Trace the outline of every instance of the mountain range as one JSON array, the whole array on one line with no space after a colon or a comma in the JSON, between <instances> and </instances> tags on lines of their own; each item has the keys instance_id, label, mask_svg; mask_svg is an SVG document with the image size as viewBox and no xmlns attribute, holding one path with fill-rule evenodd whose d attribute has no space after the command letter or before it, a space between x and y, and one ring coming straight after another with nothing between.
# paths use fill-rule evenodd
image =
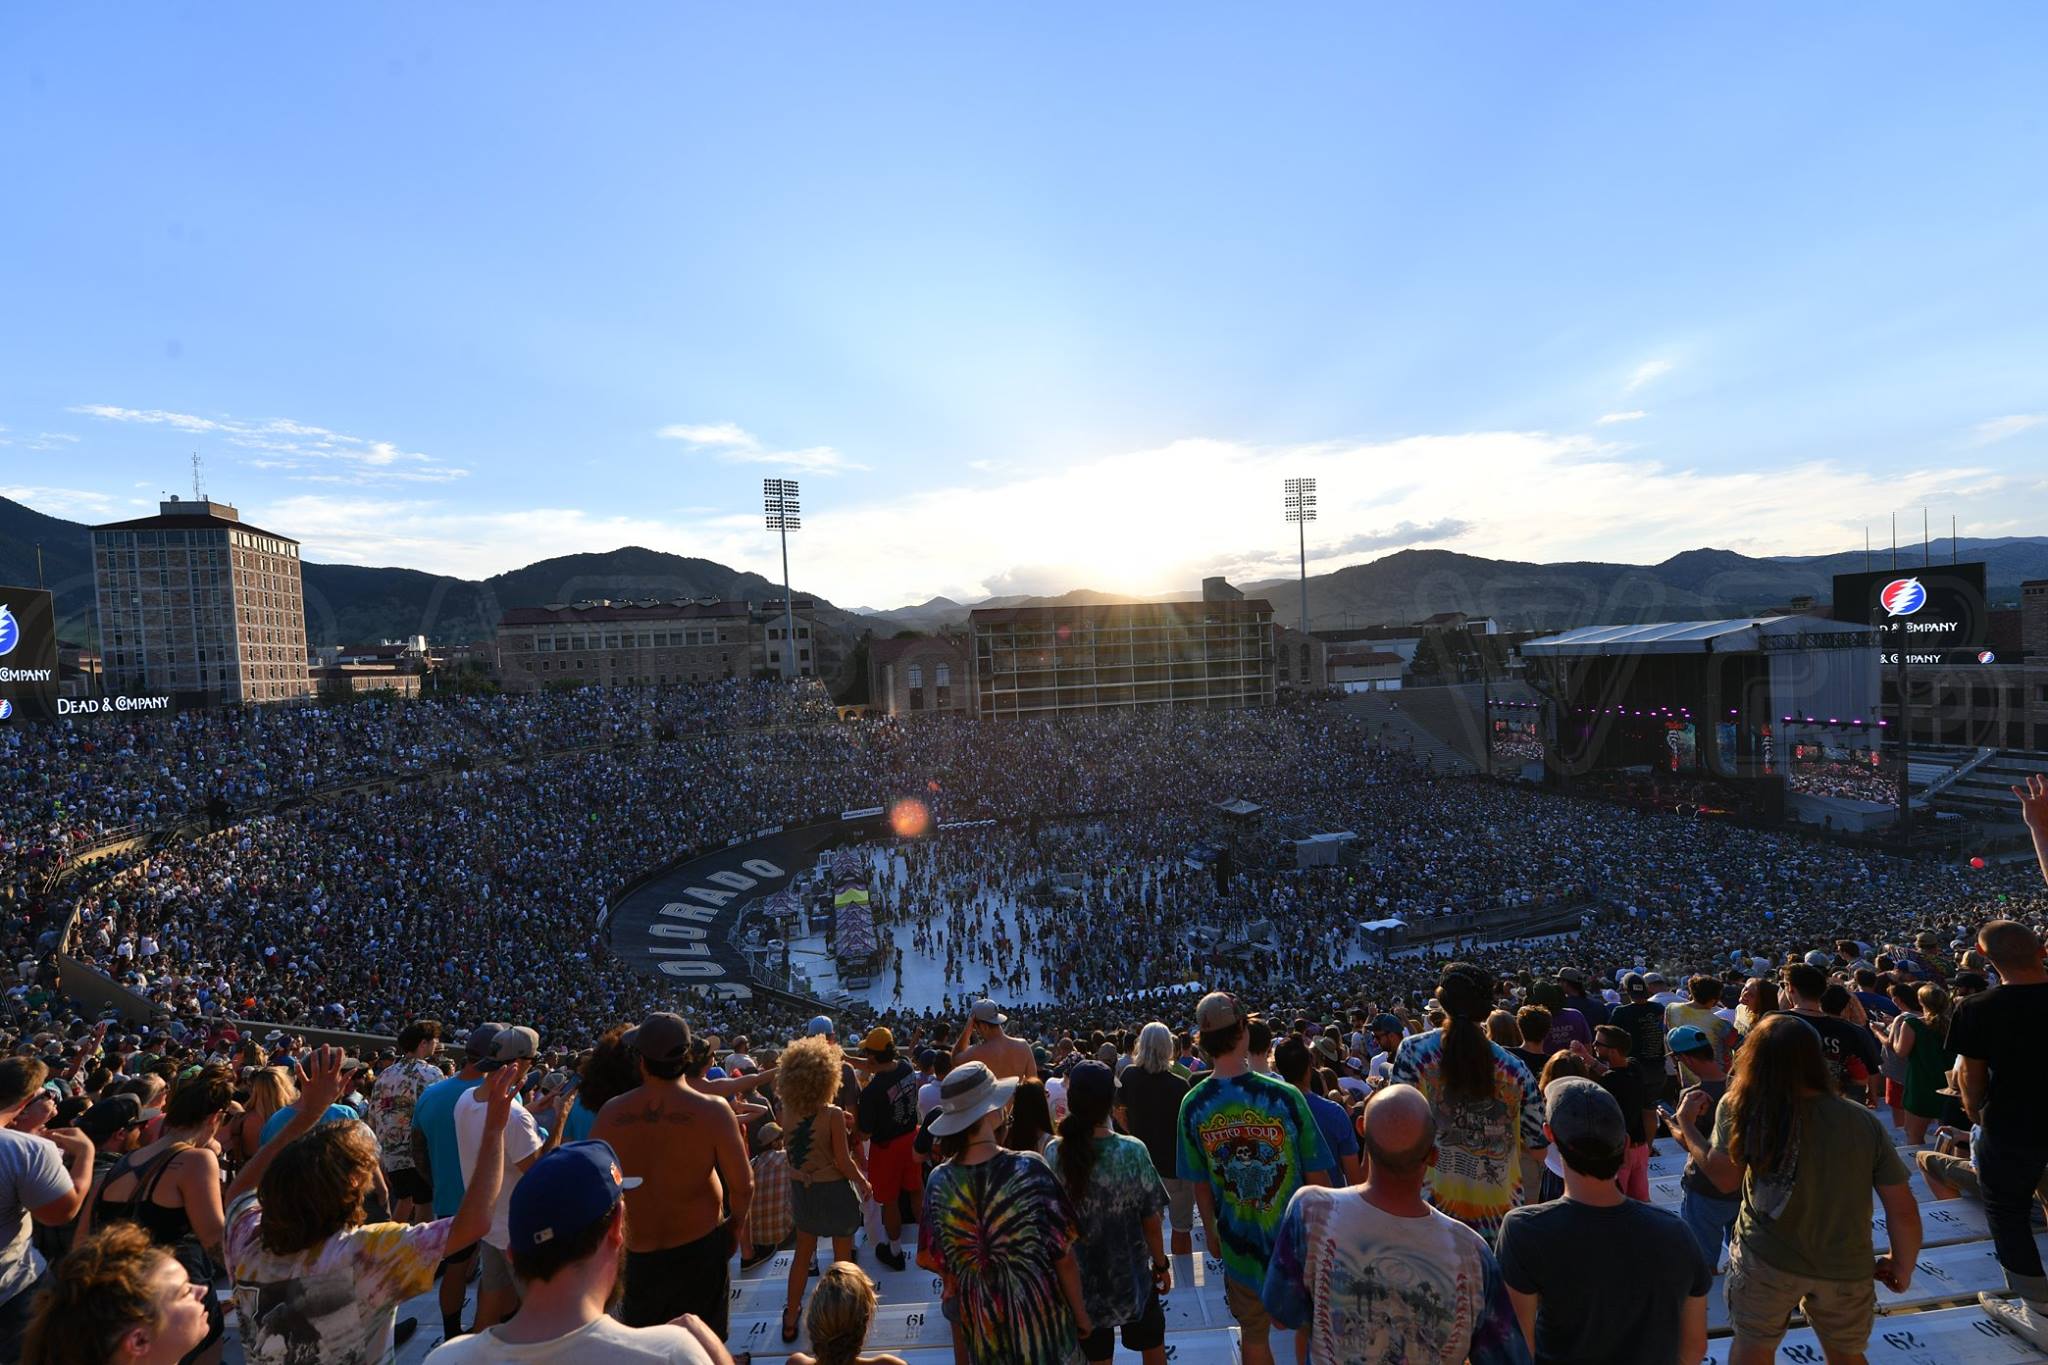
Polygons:
<instances>
[{"instance_id":1,"label":"mountain range","mask_svg":"<svg viewBox=\"0 0 2048 1365\"><path fill-rule=\"evenodd\" d=\"M1707 547L1683 552L1651 566L1584 561L1545 564L1493 559L1441 550L1410 550L1308 578L1310 622L1319 628L1412 623L1444 610L1492 616L1510 628L1563 629L1577 625L1721 617L1785 606L1799 596L1828 601L1833 574L1863 569L1864 553L1759 558ZM302 562L310 645L351 644L422 634L438 644L489 638L503 609L593 598L706 598L756 600L781 596L778 583L708 560L630 546L545 560L478 581L404 568ZM37 584L36 545L42 546L42 581L53 589L60 635L85 642L95 641L89 529L0 496L0 583ZM944 597L888 610L846 611L800 589L816 601L822 653L848 657L860 632L930 631L963 622L971 608L1129 600L1127 595L1082 588L1056 597L1003 596L966 604ZM1986 562L1988 592L1994 604L2016 603L2021 582L2048 577L2048 536L1959 540L1958 557ZM1268 597L1283 624L1299 622L1299 580L1277 579L1239 585L1250 595ZM1936 564L1950 558L1946 540L1932 547ZM1901 556L1900 569L1915 567L1921 555ZM1195 590L1156 597L1156 601L1193 597ZM1888 567L1889 553L1879 553L1870 567Z\"/></svg>"}]
</instances>

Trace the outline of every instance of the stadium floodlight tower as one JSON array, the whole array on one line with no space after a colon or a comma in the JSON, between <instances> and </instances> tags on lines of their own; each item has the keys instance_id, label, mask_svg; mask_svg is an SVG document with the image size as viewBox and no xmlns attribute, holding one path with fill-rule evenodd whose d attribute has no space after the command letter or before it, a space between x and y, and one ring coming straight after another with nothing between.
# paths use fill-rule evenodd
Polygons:
<instances>
[{"instance_id":1,"label":"stadium floodlight tower","mask_svg":"<svg viewBox=\"0 0 2048 1365\"><path fill-rule=\"evenodd\" d=\"M801 528L798 480L768 478L763 480L766 527L780 534L784 582L785 638L783 652L783 674L785 678L797 676L796 649L787 545L788 533Z\"/></svg>"},{"instance_id":2,"label":"stadium floodlight tower","mask_svg":"<svg viewBox=\"0 0 2048 1365\"><path fill-rule=\"evenodd\" d=\"M1301 631L1305 637L1309 632L1308 599L1306 581L1305 524L1316 519L1316 480L1311 477L1284 479L1284 503L1287 521L1297 524L1300 555L1300 571Z\"/></svg>"}]
</instances>

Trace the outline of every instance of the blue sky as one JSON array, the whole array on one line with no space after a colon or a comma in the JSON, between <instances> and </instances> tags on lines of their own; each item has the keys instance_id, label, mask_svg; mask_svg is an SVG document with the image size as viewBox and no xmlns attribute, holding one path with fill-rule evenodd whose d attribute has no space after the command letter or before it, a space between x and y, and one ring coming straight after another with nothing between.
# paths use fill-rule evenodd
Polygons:
<instances>
[{"instance_id":1,"label":"blue sky","mask_svg":"<svg viewBox=\"0 0 2048 1365\"><path fill-rule=\"evenodd\" d=\"M803 478L807 525L792 548L799 583L851 606L1081 585L1157 591L1220 569L1247 580L1292 569L1278 479L1313 473L1324 495L1311 566L1327 569L1417 543L1505 557L1654 559L1702 544L1781 553L1844 549L1926 502L1977 535L2048 532L2048 102L2040 67L2048 16L2039 6L1177 7L232 6L0 9L0 491L66 516L117 515L189 483L188 453L204 454L210 490L325 558L485 574L565 551L641 543L773 571L757 508L762 475Z\"/></svg>"}]
</instances>

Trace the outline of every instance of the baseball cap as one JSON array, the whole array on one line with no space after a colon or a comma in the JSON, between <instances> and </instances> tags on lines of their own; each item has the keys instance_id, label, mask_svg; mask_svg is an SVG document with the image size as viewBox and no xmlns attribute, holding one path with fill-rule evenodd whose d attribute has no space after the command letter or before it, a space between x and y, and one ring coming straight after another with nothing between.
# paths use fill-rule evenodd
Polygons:
<instances>
[{"instance_id":1,"label":"baseball cap","mask_svg":"<svg viewBox=\"0 0 2048 1365\"><path fill-rule=\"evenodd\" d=\"M1562 987L1558 982L1549 980L1540 980L1531 984L1527 989L1526 996L1528 1002L1554 1012L1566 1008L1566 995Z\"/></svg>"},{"instance_id":2,"label":"baseball cap","mask_svg":"<svg viewBox=\"0 0 2048 1365\"><path fill-rule=\"evenodd\" d=\"M1583 1153L1624 1152L1628 1143L1625 1121L1618 1103L1608 1091L1593 1080L1582 1077L1561 1077L1552 1081L1544 1093L1546 1115L1552 1134L1561 1145Z\"/></svg>"},{"instance_id":3,"label":"baseball cap","mask_svg":"<svg viewBox=\"0 0 2048 1365\"><path fill-rule=\"evenodd\" d=\"M1389 1013L1383 1013L1374 1017L1368 1026L1368 1033L1373 1034L1389 1032L1404 1032L1404 1026L1398 1017Z\"/></svg>"},{"instance_id":4,"label":"baseball cap","mask_svg":"<svg viewBox=\"0 0 2048 1365\"><path fill-rule=\"evenodd\" d=\"M807 1036L833 1036L836 1030L832 1021L828 1016L821 1015L812 1017L806 1027Z\"/></svg>"},{"instance_id":5,"label":"baseball cap","mask_svg":"<svg viewBox=\"0 0 2048 1365\"><path fill-rule=\"evenodd\" d=\"M895 1055L895 1044L892 1031L883 1026L876 1026L867 1034L860 1047L860 1051L866 1056L878 1059L892 1059Z\"/></svg>"},{"instance_id":6,"label":"baseball cap","mask_svg":"<svg viewBox=\"0 0 2048 1365\"><path fill-rule=\"evenodd\" d=\"M465 1043L465 1053L471 1060L482 1060L490 1057L496 1035L508 1026L504 1024L487 1022L479 1025L469 1033Z\"/></svg>"},{"instance_id":7,"label":"baseball cap","mask_svg":"<svg viewBox=\"0 0 2048 1365\"><path fill-rule=\"evenodd\" d=\"M1109 1067L1097 1061L1090 1060L1078 1063L1068 1071L1066 1079L1069 1103L1109 1102L1113 1100L1116 1088L1115 1074Z\"/></svg>"},{"instance_id":8,"label":"baseball cap","mask_svg":"<svg viewBox=\"0 0 2048 1365\"><path fill-rule=\"evenodd\" d=\"M917 1067L921 1070L929 1070L936 1063L938 1056L937 1049L928 1046L918 1049L915 1060Z\"/></svg>"},{"instance_id":9,"label":"baseball cap","mask_svg":"<svg viewBox=\"0 0 2048 1365\"><path fill-rule=\"evenodd\" d=\"M1556 974L1560 981L1579 986L1583 988L1588 980L1587 975L1582 969L1572 966L1568 966L1560 969Z\"/></svg>"},{"instance_id":10,"label":"baseball cap","mask_svg":"<svg viewBox=\"0 0 2048 1365\"><path fill-rule=\"evenodd\" d=\"M124 1093L110 1096L92 1105L78 1121L77 1127L96 1144L104 1144L117 1133L142 1123L142 1107L138 1097Z\"/></svg>"},{"instance_id":11,"label":"baseball cap","mask_svg":"<svg viewBox=\"0 0 2048 1365\"><path fill-rule=\"evenodd\" d=\"M642 1023L625 1034L622 1041L637 1051L647 1060L660 1064L669 1064L683 1060L691 1048L691 1035L687 1023L678 1015L671 1012L657 1012L647 1017Z\"/></svg>"},{"instance_id":12,"label":"baseball cap","mask_svg":"<svg viewBox=\"0 0 2048 1365\"><path fill-rule=\"evenodd\" d=\"M1805 954L1804 960L1807 965L1824 970L1829 968L1834 960L1826 953L1818 949L1814 949Z\"/></svg>"},{"instance_id":13,"label":"baseball cap","mask_svg":"<svg viewBox=\"0 0 2048 1365\"><path fill-rule=\"evenodd\" d=\"M508 1217L511 1251L532 1250L558 1238L574 1235L611 1214L626 1190L640 1186L640 1178L623 1176L614 1149L601 1139L565 1143L530 1166L512 1189Z\"/></svg>"},{"instance_id":14,"label":"baseball cap","mask_svg":"<svg viewBox=\"0 0 2048 1365\"><path fill-rule=\"evenodd\" d=\"M1196 1009L1196 1023L1199 1031L1206 1032L1225 1029L1247 1022L1246 1015L1236 998L1225 992L1211 992L1202 997Z\"/></svg>"},{"instance_id":15,"label":"baseball cap","mask_svg":"<svg viewBox=\"0 0 2048 1365\"><path fill-rule=\"evenodd\" d=\"M1712 1045L1703 1030L1691 1025L1682 1025L1668 1031L1666 1035L1667 1049L1674 1054L1681 1054L1712 1051Z\"/></svg>"},{"instance_id":16,"label":"baseball cap","mask_svg":"<svg viewBox=\"0 0 2048 1365\"><path fill-rule=\"evenodd\" d=\"M971 1009L970 1017L974 1022L993 1025L1000 1025L1007 1022L1007 1016L1001 1013L998 1006L993 1000L985 998L976 1002Z\"/></svg>"},{"instance_id":17,"label":"baseball cap","mask_svg":"<svg viewBox=\"0 0 2048 1365\"><path fill-rule=\"evenodd\" d=\"M536 1031L527 1026L512 1026L500 1030L492 1039L490 1055L481 1061L485 1069L493 1069L516 1061L531 1059L539 1052L539 1039Z\"/></svg>"},{"instance_id":18,"label":"baseball cap","mask_svg":"<svg viewBox=\"0 0 2048 1365\"><path fill-rule=\"evenodd\" d=\"M762 1124L755 1132L754 1144L757 1151L765 1151L784 1136L781 1126L772 1120Z\"/></svg>"},{"instance_id":19,"label":"baseball cap","mask_svg":"<svg viewBox=\"0 0 2048 1365\"><path fill-rule=\"evenodd\" d=\"M1629 972L1623 976L1619 984L1625 993L1631 995L1641 994L1647 992L1647 982L1644 976L1633 972Z\"/></svg>"}]
</instances>

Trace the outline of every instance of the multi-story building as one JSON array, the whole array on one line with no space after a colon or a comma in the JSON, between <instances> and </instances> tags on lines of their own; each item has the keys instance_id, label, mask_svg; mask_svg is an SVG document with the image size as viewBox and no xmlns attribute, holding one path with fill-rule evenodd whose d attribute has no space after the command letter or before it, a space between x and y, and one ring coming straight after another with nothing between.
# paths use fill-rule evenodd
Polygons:
<instances>
[{"instance_id":1,"label":"multi-story building","mask_svg":"<svg viewBox=\"0 0 2048 1365\"><path fill-rule=\"evenodd\" d=\"M498 627L497 644L500 671L507 690L531 690L556 682L605 686L706 682L724 678L782 676L785 624L781 601L754 606L742 601L663 601L649 599L630 602L602 600L507 610ZM796 665L801 676L816 676L811 601L795 600Z\"/></svg>"},{"instance_id":2,"label":"multi-story building","mask_svg":"<svg viewBox=\"0 0 2048 1365\"><path fill-rule=\"evenodd\" d=\"M969 613L975 709L983 718L1040 715L1158 705L1231 708L1270 704L1275 700L1276 665L1271 604L1263 599L985 608Z\"/></svg>"},{"instance_id":3,"label":"multi-story building","mask_svg":"<svg viewBox=\"0 0 2048 1365\"><path fill-rule=\"evenodd\" d=\"M103 674L109 691L170 692L192 703L277 701L311 696L299 545L295 540L243 524L235 507L211 500L183 501L175 497L160 504L159 515L93 527L92 535Z\"/></svg>"},{"instance_id":4,"label":"multi-story building","mask_svg":"<svg viewBox=\"0 0 2048 1365\"><path fill-rule=\"evenodd\" d=\"M1306 693L1326 691L1331 684L1328 674L1328 647L1322 640L1289 627L1276 627L1276 678L1279 691L1285 693Z\"/></svg>"}]
</instances>

